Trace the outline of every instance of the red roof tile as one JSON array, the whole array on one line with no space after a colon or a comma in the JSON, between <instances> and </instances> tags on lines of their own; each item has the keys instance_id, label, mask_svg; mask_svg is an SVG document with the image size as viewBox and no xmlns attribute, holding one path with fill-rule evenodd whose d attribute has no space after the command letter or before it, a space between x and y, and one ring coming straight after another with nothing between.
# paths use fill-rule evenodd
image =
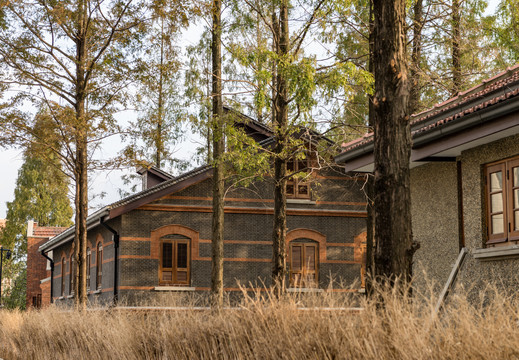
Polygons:
<instances>
[{"instance_id":1,"label":"red roof tile","mask_svg":"<svg viewBox=\"0 0 519 360\"><path fill-rule=\"evenodd\" d=\"M36 237L47 237L49 238L57 235L61 233L67 229L67 227L40 227L35 224L34 227L33 232L33 236Z\"/></svg>"},{"instance_id":2,"label":"red roof tile","mask_svg":"<svg viewBox=\"0 0 519 360\"><path fill-rule=\"evenodd\" d=\"M519 88L512 90L508 86L519 82L519 64L518 64L508 69L470 89L460 93L456 96L442 103L436 105L432 108L411 116L411 126L416 129L412 132L412 136L426 132L442 126L463 117L519 95ZM347 152L372 142L373 140L373 132L364 135L363 137L342 145L343 152ZM436 122L428 123L434 117L438 118L443 113L451 112L457 108L461 110L449 116L441 117ZM492 92L496 92L495 96L487 98ZM421 127L416 127L421 123L425 124ZM482 101L477 102L478 98ZM484 97L487 100L483 101Z\"/></svg>"}]
</instances>

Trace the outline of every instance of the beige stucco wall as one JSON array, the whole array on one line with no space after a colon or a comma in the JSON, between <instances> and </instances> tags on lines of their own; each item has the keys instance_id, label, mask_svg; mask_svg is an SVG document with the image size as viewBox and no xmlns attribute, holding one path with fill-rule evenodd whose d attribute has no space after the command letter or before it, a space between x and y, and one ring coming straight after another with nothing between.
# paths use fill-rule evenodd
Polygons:
<instances>
[{"instance_id":1,"label":"beige stucco wall","mask_svg":"<svg viewBox=\"0 0 519 360\"><path fill-rule=\"evenodd\" d=\"M436 284L435 288L436 292L441 288L448 278L459 251L458 222L457 177L456 162L433 162L411 169L411 194L413 238L421 244L420 249L415 253L413 270L415 286L418 291L427 291L430 279Z\"/></svg>"},{"instance_id":2,"label":"beige stucco wall","mask_svg":"<svg viewBox=\"0 0 519 360\"><path fill-rule=\"evenodd\" d=\"M461 285L475 301L480 298L481 292L489 285L499 286L500 291L507 290L515 291L519 285L519 258L511 259L505 259L501 258L488 261L482 261L474 258L473 254L474 250L483 248L486 235L484 205L485 205L483 168L486 164L519 155L519 134L487 144L463 152L460 157L462 164L463 193L464 205L463 211L465 232L465 243L469 253L458 278L457 287L459 291Z\"/></svg>"}]
</instances>

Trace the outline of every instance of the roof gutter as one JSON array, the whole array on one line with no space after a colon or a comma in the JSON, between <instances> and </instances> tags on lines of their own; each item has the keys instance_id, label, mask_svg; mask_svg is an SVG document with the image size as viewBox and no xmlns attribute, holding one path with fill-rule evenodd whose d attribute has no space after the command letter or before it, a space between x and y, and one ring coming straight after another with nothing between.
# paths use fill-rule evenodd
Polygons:
<instances>
[{"instance_id":1,"label":"roof gutter","mask_svg":"<svg viewBox=\"0 0 519 360\"><path fill-rule=\"evenodd\" d=\"M423 135L419 135L415 138L413 138L413 147L418 147L434 141L440 138L454 133L461 132L467 129L506 115L519 109L519 97L514 97L514 98L507 100L501 105L497 107L493 106L465 116L465 120L464 121L449 123L434 130L427 132Z\"/></svg>"},{"instance_id":2,"label":"roof gutter","mask_svg":"<svg viewBox=\"0 0 519 360\"><path fill-rule=\"evenodd\" d=\"M50 303L53 303L53 284L54 266L54 260L51 258L42 250L41 253L41 255L47 259L50 263L51 270L50 287Z\"/></svg>"},{"instance_id":3,"label":"roof gutter","mask_svg":"<svg viewBox=\"0 0 519 360\"><path fill-rule=\"evenodd\" d=\"M40 246L38 250L40 251L49 251L73 239L75 235L74 226L73 226L66 230L62 233L52 238L48 241ZM99 226L102 219L106 220L108 219L104 219L109 216L109 211L108 207L104 207L93 214L87 218L87 231L95 227Z\"/></svg>"},{"instance_id":4,"label":"roof gutter","mask_svg":"<svg viewBox=\"0 0 519 360\"><path fill-rule=\"evenodd\" d=\"M467 129L483 124L496 118L504 116L515 111L519 110L519 95L513 98L506 100L499 106L492 106L465 116L462 121L455 121L448 123L433 130L412 137L412 148L420 147L448 135L461 132ZM372 141L350 151L346 151L334 157L335 161L339 163L347 162L373 152L374 148L374 142ZM437 120L445 117L445 113L433 119ZM423 123L416 127L423 126Z\"/></svg>"}]
</instances>

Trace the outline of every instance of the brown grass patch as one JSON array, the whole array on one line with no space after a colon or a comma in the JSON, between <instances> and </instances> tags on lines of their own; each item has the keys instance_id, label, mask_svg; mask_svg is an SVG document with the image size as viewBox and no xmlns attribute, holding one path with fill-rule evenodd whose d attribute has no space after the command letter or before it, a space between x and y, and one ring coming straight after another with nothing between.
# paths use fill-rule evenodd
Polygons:
<instances>
[{"instance_id":1,"label":"brown grass patch","mask_svg":"<svg viewBox=\"0 0 519 360\"><path fill-rule=\"evenodd\" d=\"M218 312L190 309L163 311L98 310L81 313L60 310L53 307L42 311L21 312L11 311L0 311L0 358L8 359L404 359L519 359L519 301L514 298L501 296L497 293L485 297L481 304L472 305L462 297L453 297L438 316L434 312L435 298L418 295L411 301L391 291L380 291L386 305L382 307L373 300L351 296L336 297L329 294L296 295L277 300L265 293L244 299L240 306ZM361 305L363 311L353 311L347 308Z\"/></svg>"}]
</instances>

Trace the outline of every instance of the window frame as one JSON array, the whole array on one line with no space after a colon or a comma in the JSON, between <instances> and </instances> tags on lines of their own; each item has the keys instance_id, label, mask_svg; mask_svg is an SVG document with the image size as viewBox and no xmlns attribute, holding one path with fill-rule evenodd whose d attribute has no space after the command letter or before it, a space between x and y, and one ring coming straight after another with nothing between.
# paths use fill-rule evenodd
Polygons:
<instances>
[{"instance_id":1,"label":"window frame","mask_svg":"<svg viewBox=\"0 0 519 360\"><path fill-rule=\"evenodd\" d=\"M304 159L298 159L295 157L293 157L287 161L287 174L294 174L290 176L286 182L286 192L287 198L296 199L311 199L311 181L307 178L311 175L307 174L304 180L293 176L303 172L308 172L309 169L311 169L311 163L310 154L306 151ZM307 193L300 193L299 190L300 186L306 186L307 190ZM289 186L293 186L293 191L289 191ZM293 169L292 167L288 164L293 164Z\"/></svg>"},{"instance_id":2,"label":"window frame","mask_svg":"<svg viewBox=\"0 0 519 360\"><path fill-rule=\"evenodd\" d=\"M289 281L290 287L297 288L317 288L319 285L319 269L320 265L319 248L319 244L313 241L305 241L301 242L295 241L291 241L289 248L289 261L290 265L289 272ZM314 270L309 270L305 263L307 248L311 248L310 247L314 249ZM302 247L300 258L301 270L294 269L294 256L293 249L297 246ZM313 279L311 283L306 282L309 274L313 274ZM295 275L300 275L300 282L295 280Z\"/></svg>"},{"instance_id":3,"label":"window frame","mask_svg":"<svg viewBox=\"0 0 519 360\"><path fill-rule=\"evenodd\" d=\"M103 255L103 246L101 242L99 242L96 246L96 291L102 289L102 275Z\"/></svg>"},{"instance_id":4,"label":"window frame","mask_svg":"<svg viewBox=\"0 0 519 360\"><path fill-rule=\"evenodd\" d=\"M74 254L73 252L70 256L69 261L69 295L72 296L75 294L74 288L75 278L74 274L75 272L75 267Z\"/></svg>"},{"instance_id":5,"label":"window frame","mask_svg":"<svg viewBox=\"0 0 519 360\"><path fill-rule=\"evenodd\" d=\"M161 238L159 241L159 286L170 286L189 285L190 283L191 258L190 239L165 239ZM185 244L186 246L187 257L186 258L186 268L178 268L178 244ZM171 257L172 267L164 267L163 264L164 256L163 258L164 244L167 243L172 243L172 250ZM178 281L178 275L179 271L186 271L186 281ZM163 273L171 270L171 281L167 281L163 280Z\"/></svg>"},{"instance_id":6,"label":"window frame","mask_svg":"<svg viewBox=\"0 0 519 360\"><path fill-rule=\"evenodd\" d=\"M90 268L91 266L91 250L88 246L87 248L86 261L87 268L86 266L86 282L87 292L91 291L90 290L91 272Z\"/></svg>"},{"instance_id":7,"label":"window frame","mask_svg":"<svg viewBox=\"0 0 519 360\"><path fill-rule=\"evenodd\" d=\"M485 183L485 203L486 239L486 245L494 246L497 245L505 245L519 241L519 221L516 224L515 213L519 213L519 200L514 202L514 192L519 193L519 172L516 180L514 176L514 169L519 169L519 157L519 156L484 165ZM493 226L492 217L503 213L503 232L497 233L493 233ZM501 189L496 191L492 191L491 186L491 174L502 172ZM501 193L502 211L492 211L492 197ZM514 187L514 180L518 184Z\"/></svg>"},{"instance_id":8,"label":"window frame","mask_svg":"<svg viewBox=\"0 0 519 360\"><path fill-rule=\"evenodd\" d=\"M65 256L62 256L61 263L61 284L60 295L62 298L65 294L65 265L66 263Z\"/></svg>"}]
</instances>

